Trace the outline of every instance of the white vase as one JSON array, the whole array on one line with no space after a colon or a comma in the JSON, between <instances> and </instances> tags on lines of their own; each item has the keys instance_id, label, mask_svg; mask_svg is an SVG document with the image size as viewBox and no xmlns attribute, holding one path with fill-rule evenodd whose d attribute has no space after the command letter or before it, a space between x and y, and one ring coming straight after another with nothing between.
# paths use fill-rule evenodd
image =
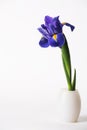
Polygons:
<instances>
[{"instance_id":1,"label":"white vase","mask_svg":"<svg viewBox=\"0 0 87 130\"><path fill-rule=\"evenodd\" d=\"M76 122L78 119L80 113L81 107L81 101L80 96L78 90L72 91L70 91L66 89L62 89L60 93L59 102L60 100L59 105L59 120L65 122Z\"/></svg>"}]
</instances>

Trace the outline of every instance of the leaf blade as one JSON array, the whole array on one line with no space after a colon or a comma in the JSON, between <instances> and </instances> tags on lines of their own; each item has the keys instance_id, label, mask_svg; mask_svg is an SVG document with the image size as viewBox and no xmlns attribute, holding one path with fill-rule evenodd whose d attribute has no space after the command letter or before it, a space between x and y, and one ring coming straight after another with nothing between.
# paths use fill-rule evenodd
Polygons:
<instances>
[{"instance_id":1,"label":"leaf blade","mask_svg":"<svg viewBox=\"0 0 87 130\"><path fill-rule=\"evenodd\" d=\"M68 46L66 38L65 38L65 42L61 49L62 50L62 55L65 63L66 68L68 75L71 81L71 58L70 58L70 51L69 51L69 47ZM65 37L65 36L64 36Z\"/></svg>"},{"instance_id":2,"label":"leaf blade","mask_svg":"<svg viewBox=\"0 0 87 130\"><path fill-rule=\"evenodd\" d=\"M73 80L72 85L73 90L75 90L76 84L76 69L74 69L74 76Z\"/></svg>"},{"instance_id":3,"label":"leaf blade","mask_svg":"<svg viewBox=\"0 0 87 130\"><path fill-rule=\"evenodd\" d=\"M67 71L65 63L63 56L62 57L63 65L66 77L68 85L68 90L72 90L72 86L71 81L67 72Z\"/></svg>"}]
</instances>

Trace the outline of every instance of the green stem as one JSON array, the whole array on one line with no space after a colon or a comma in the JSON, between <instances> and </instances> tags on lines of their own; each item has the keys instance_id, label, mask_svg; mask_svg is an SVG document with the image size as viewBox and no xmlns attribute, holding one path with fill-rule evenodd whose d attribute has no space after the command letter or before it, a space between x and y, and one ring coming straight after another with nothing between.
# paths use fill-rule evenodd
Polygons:
<instances>
[{"instance_id":1,"label":"green stem","mask_svg":"<svg viewBox=\"0 0 87 130\"><path fill-rule=\"evenodd\" d=\"M76 82L76 68L74 71L74 76L73 81L72 83L71 72L71 62L70 53L67 41L65 36L64 34L65 40L65 42L61 49L62 55L62 57L63 65L66 77L68 86L68 90L74 91L75 90Z\"/></svg>"},{"instance_id":2,"label":"green stem","mask_svg":"<svg viewBox=\"0 0 87 130\"><path fill-rule=\"evenodd\" d=\"M70 53L69 49L66 38L64 35L65 39L65 42L61 49L62 53L62 57L64 69L67 81L68 85L68 89L71 90L72 90L71 76L71 64Z\"/></svg>"},{"instance_id":3,"label":"green stem","mask_svg":"<svg viewBox=\"0 0 87 130\"><path fill-rule=\"evenodd\" d=\"M71 90L72 86L71 81L68 75L66 67L63 56L62 57L62 58L64 69L67 81L68 85L68 90Z\"/></svg>"}]
</instances>

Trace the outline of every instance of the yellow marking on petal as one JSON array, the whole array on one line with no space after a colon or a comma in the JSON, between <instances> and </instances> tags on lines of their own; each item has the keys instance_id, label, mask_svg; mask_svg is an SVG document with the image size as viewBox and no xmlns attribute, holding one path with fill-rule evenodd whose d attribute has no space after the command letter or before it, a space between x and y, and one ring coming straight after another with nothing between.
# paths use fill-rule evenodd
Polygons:
<instances>
[{"instance_id":1,"label":"yellow marking on petal","mask_svg":"<svg viewBox=\"0 0 87 130\"><path fill-rule=\"evenodd\" d=\"M54 33L53 38L56 42L57 38L57 35L55 34Z\"/></svg>"},{"instance_id":2,"label":"yellow marking on petal","mask_svg":"<svg viewBox=\"0 0 87 130\"><path fill-rule=\"evenodd\" d=\"M63 22L62 25L65 25L66 23L67 22Z\"/></svg>"}]
</instances>

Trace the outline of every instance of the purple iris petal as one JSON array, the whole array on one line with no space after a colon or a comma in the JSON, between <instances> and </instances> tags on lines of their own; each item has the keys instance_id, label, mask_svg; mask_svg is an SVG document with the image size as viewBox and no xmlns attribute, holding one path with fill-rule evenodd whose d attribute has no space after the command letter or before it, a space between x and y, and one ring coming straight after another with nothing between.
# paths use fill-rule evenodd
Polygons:
<instances>
[{"instance_id":1,"label":"purple iris petal","mask_svg":"<svg viewBox=\"0 0 87 130\"><path fill-rule=\"evenodd\" d=\"M49 41L48 41L51 47L58 47L58 42L57 42L52 38L50 38Z\"/></svg>"},{"instance_id":2,"label":"purple iris petal","mask_svg":"<svg viewBox=\"0 0 87 130\"><path fill-rule=\"evenodd\" d=\"M63 24L71 28L71 31L73 31L75 27L72 25L68 23Z\"/></svg>"},{"instance_id":3,"label":"purple iris petal","mask_svg":"<svg viewBox=\"0 0 87 130\"><path fill-rule=\"evenodd\" d=\"M48 33L45 29L41 28L38 28L39 31L44 37L48 39L49 38L50 38Z\"/></svg>"},{"instance_id":4,"label":"purple iris petal","mask_svg":"<svg viewBox=\"0 0 87 130\"><path fill-rule=\"evenodd\" d=\"M65 41L65 39L63 33L59 33L58 35L57 33L57 38L58 46L61 47L62 47Z\"/></svg>"},{"instance_id":5,"label":"purple iris petal","mask_svg":"<svg viewBox=\"0 0 87 130\"><path fill-rule=\"evenodd\" d=\"M53 20L53 24L57 33L62 33L62 25L59 20L59 15L57 18L56 16Z\"/></svg>"},{"instance_id":6,"label":"purple iris petal","mask_svg":"<svg viewBox=\"0 0 87 130\"><path fill-rule=\"evenodd\" d=\"M53 18L49 16L45 16L45 17L44 21L45 19L45 24L48 25L52 22Z\"/></svg>"},{"instance_id":7,"label":"purple iris petal","mask_svg":"<svg viewBox=\"0 0 87 130\"><path fill-rule=\"evenodd\" d=\"M46 25L42 24L41 27L46 30L47 30L47 29Z\"/></svg>"},{"instance_id":8,"label":"purple iris petal","mask_svg":"<svg viewBox=\"0 0 87 130\"><path fill-rule=\"evenodd\" d=\"M39 41L40 46L44 47L48 47L50 45L53 47L57 47L57 46L61 48L65 42L65 40L63 32L63 26L65 25L69 27L70 27L71 31L73 31L75 27L72 25L68 23L61 23L59 19L59 16L53 18L49 16L45 16L45 20L44 18L45 22L45 24L42 24L40 28L38 28L39 32L43 35L43 37L40 41L40 43Z\"/></svg>"},{"instance_id":9,"label":"purple iris petal","mask_svg":"<svg viewBox=\"0 0 87 130\"><path fill-rule=\"evenodd\" d=\"M48 40L46 38L42 37L39 43L40 46L46 48L49 46Z\"/></svg>"},{"instance_id":10,"label":"purple iris petal","mask_svg":"<svg viewBox=\"0 0 87 130\"><path fill-rule=\"evenodd\" d=\"M59 16L55 17L54 17L52 22L54 26L55 27L56 27L60 24L61 24L59 20Z\"/></svg>"},{"instance_id":11,"label":"purple iris petal","mask_svg":"<svg viewBox=\"0 0 87 130\"><path fill-rule=\"evenodd\" d=\"M53 34L57 33L53 25L51 24L49 24L49 27L48 27L50 31L49 35L50 34L52 37L53 35Z\"/></svg>"}]
</instances>

